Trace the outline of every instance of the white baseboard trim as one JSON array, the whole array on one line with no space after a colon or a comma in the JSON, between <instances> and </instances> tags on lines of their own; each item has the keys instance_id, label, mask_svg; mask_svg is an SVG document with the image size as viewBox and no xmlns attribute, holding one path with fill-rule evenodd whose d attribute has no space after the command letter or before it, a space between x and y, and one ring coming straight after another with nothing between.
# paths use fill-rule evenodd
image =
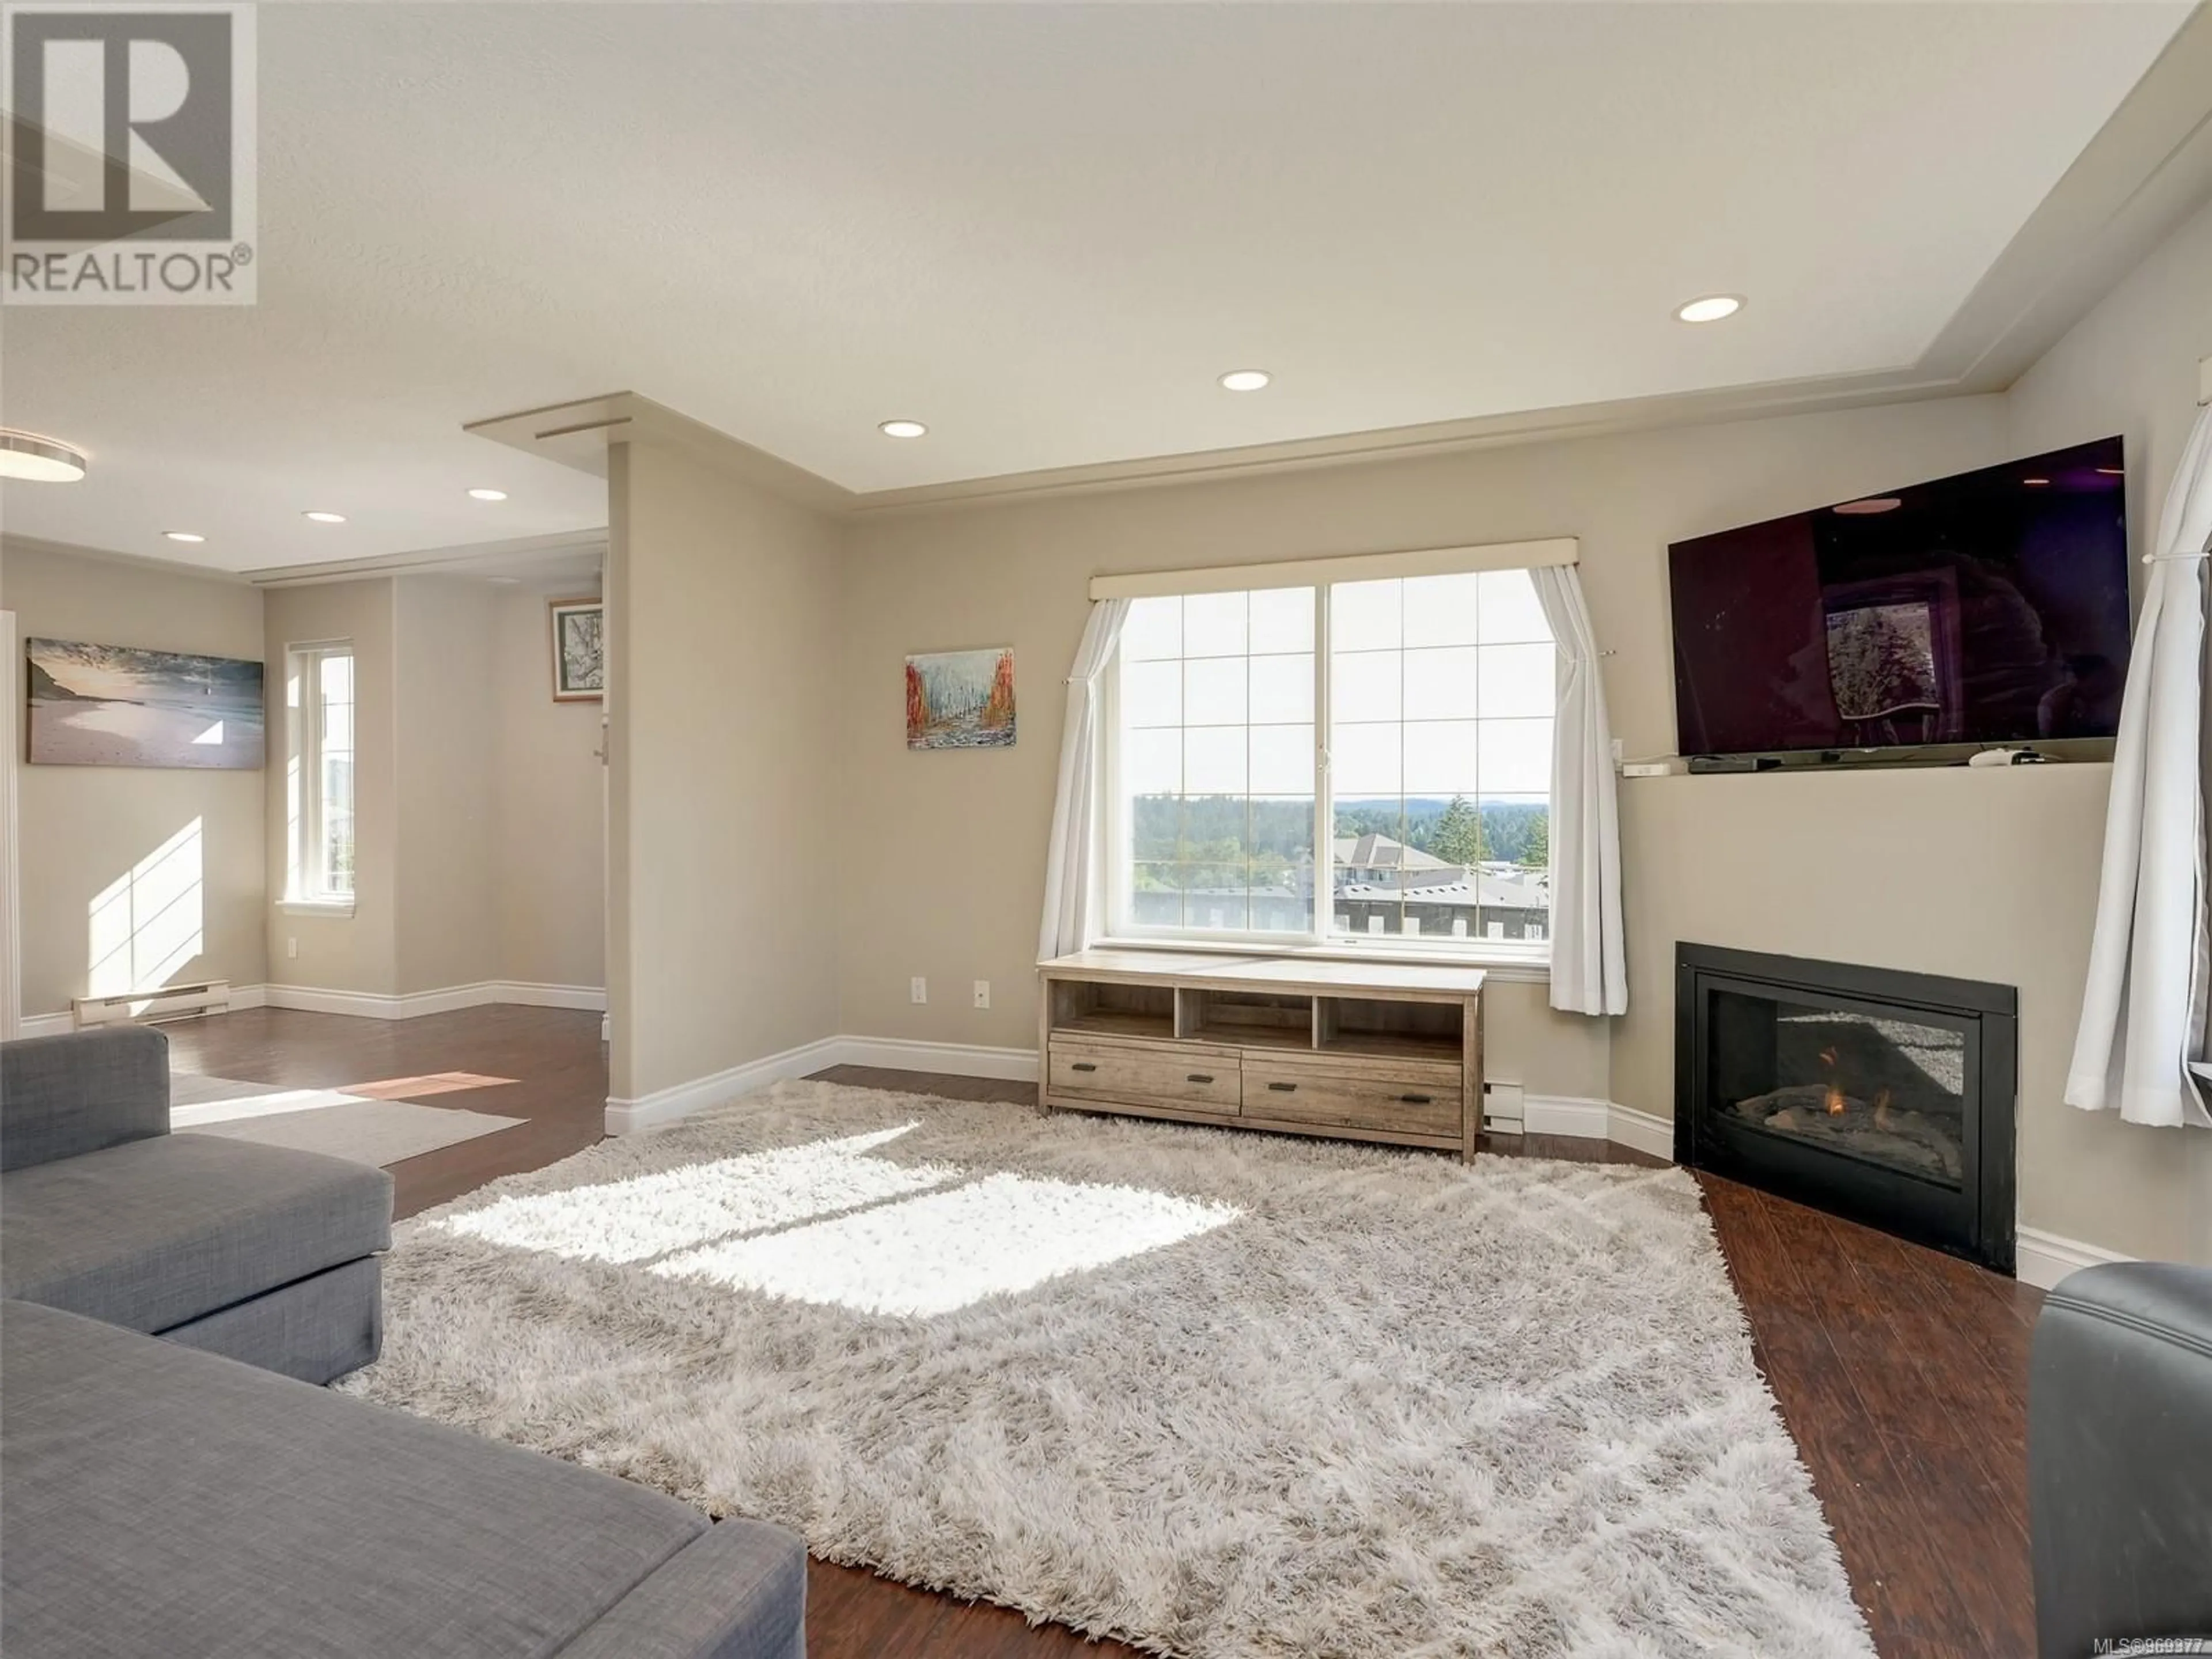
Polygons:
<instances>
[{"instance_id":1,"label":"white baseboard trim","mask_svg":"<svg viewBox=\"0 0 2212 1659\"><path fill-rule=\"evenodd\" d=\"M1607 1136L1610 1140L1672 1163L1674 1156L1674 1120L1609 1102L1608 1106Z\"/></svg>"},{"instance_id":2,"label":"white baseboard trim","mask_svg":"<svg viewBox=\"0 0 2212 1659\"><path fill-rule=\"evenodd\" d=\"M556 986L512 981L488 981L399 995L360 993L292 985L274 985L265 988L267 1006L388 1020L398 1020L496 1004L509 1004L589 1011L605 1009L605 992L599 988Z\"/></svg>"},{"instance_id":3,"label":"white baseboard trim","mask_svg":"<svg viewBox=\"0 0 2212 1659\"><path fill-rule=\"evenodd\" d=\"M2056 1235L2039 1229L2022 1225L2016 1228L2015 1275L2019 1282L2048 1291L2071 1273L2083 1267L2136 1259L2095 1245Z\"/></svg>"},{"instance_id":4,"label":"white baseboard trim","mask_svg":"<svg viewBox=\"0 0 2212 1659\"><path fill-rule=\"evenodd\" d=\"M1610 1103L1601 1098L1550 1097L1529 1093L1523 1096L1523 1133L1603 1139L1607 1138Z\"/></svg>"},{"instance_id":5,"label":"white baseboard trim","mask_svg":"<svg viewBox=\"0 0 2212 1659\"><path fill-rule=\"evenodd\" d=\"M693 1112L720 1103L775 1082L800 1077L839 1063L843 1039L831 1036L710 1075L635 1097L608 1097L604 1127L608 1135L621 1135L665 1126Z\"/></svg>"},{"instance_id":6,"label":"white baseboard trim","mask_svg":"<svg viewBox=\"0 0 2212 1659\"><path fill-rule=\"evenodd\" d=\"M1674 1155L1674 1121L1600 1098L1530 1096L1523 1097L1524 1133L1609 1140L1671 1162Z\"/></svg>"},{"instance_id":7,"label":"white baseboard trim","mask_svg":"<svg viewBox=\"0 0 2212 1659\"><path fill-rule=\"evenodd\" d=\"M493 1002L561 1009L604 1012L608 1005L605 988L518 981L496 981L491 986L495 994L488 1000Z\"/></svg>"},{"instance_id":8,"label":"white baseboard trim","mask_svg":"<svg viewBox=\"0 0 2212 1659\"><path fill-rule=\"evenodd\" d=\"M1039 1073L1038 1054L1031 1049L955 1044L939 1042L844 1036L836 1039L840 1049L837 1060L825 1063L927 1072L1024 1082L1036 1082Z\"/></svg>"}]
</instances>

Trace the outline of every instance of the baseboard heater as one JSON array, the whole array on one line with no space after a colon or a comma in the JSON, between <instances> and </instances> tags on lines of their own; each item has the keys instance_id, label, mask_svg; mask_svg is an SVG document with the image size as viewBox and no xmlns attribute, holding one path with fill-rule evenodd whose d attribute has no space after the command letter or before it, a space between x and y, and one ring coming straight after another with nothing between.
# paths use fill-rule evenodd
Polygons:
<instances>
[{"instance_id":1,"label":"baseboard heater","mask_svg":"<svg viewBox=\"0 0 2212 1659\"><path fill-rule=\"evenodd\" d=\"M77 1029L128 1023L151 1023L225 1012L230 1004L230 981L220 980L193 984L165 986L156 990L72 999L72 1010Z\"/></svg>"}]
</instances>

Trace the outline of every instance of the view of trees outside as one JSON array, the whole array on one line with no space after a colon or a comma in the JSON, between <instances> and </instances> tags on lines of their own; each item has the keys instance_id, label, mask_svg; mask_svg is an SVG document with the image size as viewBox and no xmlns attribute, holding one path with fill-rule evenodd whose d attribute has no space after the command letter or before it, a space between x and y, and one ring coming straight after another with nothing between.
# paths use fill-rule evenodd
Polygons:
<instances>
[{"instance_id":1,"label":"view of trees outside","mask_svg":"<svg viewBox=\"0 0 2212 1659\"><path fill-rule=\"evenodd\" d=\"M1329 590L1334 836L1316 878L1314 589L1141 599L1133 604L1119 666L1118 768L1127 806L1130 920L1141 926L1208 931L1316 933L1316 890L1322 896L1318 932L1540 940L1549 933L1548 799L1554 651L1526 571L1338 585Z\"/></svg>"}]
</instances>

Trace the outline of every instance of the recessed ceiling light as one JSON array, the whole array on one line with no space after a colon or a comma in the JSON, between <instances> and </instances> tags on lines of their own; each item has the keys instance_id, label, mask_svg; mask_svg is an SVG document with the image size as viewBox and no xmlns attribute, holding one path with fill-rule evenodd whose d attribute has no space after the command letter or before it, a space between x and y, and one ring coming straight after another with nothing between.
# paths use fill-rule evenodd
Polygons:
<instances>
[{"instance_id":1,"label":"recessed ceiling light","mask_svg":"<svg viewBox=\"0 0 2212 1659\"><path fill-rule=\"evenodd\" d=\"M1714 295L1697 298L1677 307L1674 313L1676 319L1687 323L1705 323L1720 320L1735 314L1745 302L1741 296L1728 295Z\"/></svg>"},{"instance_id":2,"label":"recessed ceiling light","mask_svg":"<svg viewBox=\"0 0 2212 1659\"><path fill-rule=\"evenodd\" d=\"M84 477L87 468L85 455L66 445L25 431L0 428L0 477L31 482L76 482Z\"/></svg>"},{"instance_id":3,"label":"recessed ceiling light","mask_svg":"<svg viewBox=\"0 0 2212 1659\"><path fill-rule=\"evenodd\" d=\"M2101 476L2112 477L2124 477L2124 469L2118 467L2100 467L2094 470Z\"/></svg>"},{"instance_id":4,"label":"recessed ceiling light","mask_svg":"<svg viewBox=\"0 0 2212 1659\"><path fill-rule=\"evenodd\" d=\"M1850 515L1872 515L1896 510L1903 505L1901 498L1892 496L1875 498L1866 498L1838 505L1832 510L1839 514Z\"/></svg>"},{"instance_id":5,"label":"recessed ceiling light","mask_svg":"<svg viewBox=\"0 0 2212 1659\"><path fill-rule=\"evenodd\" d=\"M345 515L333 512L320 510L309 510L302 514L303 517L312 521L325 524L341 524L347 521Z\"/></svg>"},{"instance_id":6,"label":"recessed ceiling light","mask_svg":"<svg viewBox=\"0 0 2212 1659\"><path fill-rule=\"evenodd\" d=\"M466 493L473 499L486 501L499 501L508 499L507 492L492 488L471 488Z\"/></svg>"},{"instance_id":7,"label":"recessed ceiling light","mask_svg":"<svg viewBox=\"0 0 2212 1659\"><path fill-rule=\"evenodd\" d=\"M915 439L925 435L927 429L923 422L909 419L893 419L880 422L879 430L888 436L899 439Z\"/></svg>"},{"instance_id":8,"label":"recessed ceiling light","mask_svg":"<svg viewBox=\"0 0 2212 1659\"><path fill-rule=\"evenodd\" d=\"M162 532L167 538L179 543L193 544L204 543L206 538L203 534L182 531L172 530Z\"/></svg>"},{"instance_id":9,"label":"recessed ceiling light","mask_svg":"<svg viewBox=\"0 0 2212 1659\"><path fill-rule=\"evenodd\" d=\"M2031 487L2041 487L2049 485L2051 479L2044 477L2027 477L2021 480L2024 485Z\"/></svg>"},{"instance_id":10,"label":"recessed ceiling light","mask_svg":"<svg viewBox=\"0 0 2212 1659\"><path fill-rule=\"evenodd\" d=\"M1219 384L1226 389L1237 392L1255 391L1265 387L1270 383L1271 376L1267 372L1255 369L1243 369L1226 373L1219 377Z\"/></svg>"}]
</instances>

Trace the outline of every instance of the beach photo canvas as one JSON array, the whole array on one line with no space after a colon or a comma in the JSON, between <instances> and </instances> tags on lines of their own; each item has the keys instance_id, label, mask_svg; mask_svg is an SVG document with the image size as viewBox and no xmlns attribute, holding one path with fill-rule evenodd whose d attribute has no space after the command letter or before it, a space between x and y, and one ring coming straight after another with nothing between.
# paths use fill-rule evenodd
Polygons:
<instances>
[{"instance_id":1,"label":"beach photo canvas","mask_svg":"<svg viewBox=\"0 0 2212 1659\"><path fill-rule=\"evenodd\" d=\"M264 669L259 662L46 639L27 640L27 759L31 763L176 769L256 769L264 765L265 723Z\"/></svg>"},{"instance_id":2,"label":"beach photo canvas","mask_svg":"<svg viewBox=\"0 0 2212 1659\"><path fill-rule=\"evenodd\" d=\"M906 662L907 740L909 750L966 749L1013 746L1016 736L1012 651L1010 647L908 656Z\"/></svg>"}]
</instances>

